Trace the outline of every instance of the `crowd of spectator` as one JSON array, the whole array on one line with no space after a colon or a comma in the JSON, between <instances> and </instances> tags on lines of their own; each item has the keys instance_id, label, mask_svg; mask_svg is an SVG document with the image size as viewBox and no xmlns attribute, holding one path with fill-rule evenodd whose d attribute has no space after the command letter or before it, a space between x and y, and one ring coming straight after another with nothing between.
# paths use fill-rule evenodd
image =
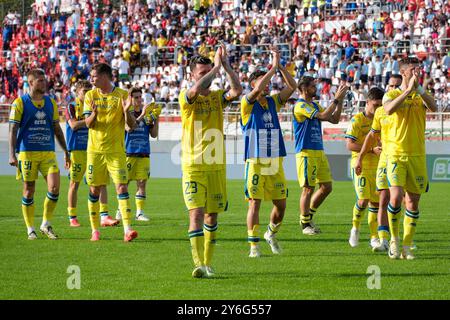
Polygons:
<instances>
[{"instance_id":1,"label":"crowd of spectator","mask_svg":"<svg viewBox=\"0 0 450 320\"><path fill-rule=\"evenodd\" d=\"M14 12L8 12L3 23L0 42L0 105L29 90L25 72L31 68L39 67L44 69L48 76L50 93L62 104L69 99L74 82L81 78L87 78L92 64L105 61L113 66L115 84L124 87L135 85L143 87L145 103L152 100L171 102L175 109L179 91L191 84L187 62L194 53L212 57L219 42L225 42L231 65L238 71L245 90L249 91L248 76L253 70L270 65L270 46L279 45L286 68L298 79L306 73L318 78L318 96L326 107L340 81L347 81L353 90L348 99L363 100L369 88L374 85L385 86L390 76L399 72L398 60L403 56L414 54L420 58L423 71L423 82L441 104L441 109L449 110L450 92L450 2L445 0L356 0L352 1L332 0L236 0L232 1L210 0L133 0L121 1L117 7L112 0L71 0L70 8L62 8L60 0L40 0L33 5L31 15L23 18L24 24L19 23L22 17ZM282 77L276 76L272 82L272 91L276 92L282 87ZM222 87L226 80L224 74L213 82L213 87Z\"/></svg>"}]
</instances>

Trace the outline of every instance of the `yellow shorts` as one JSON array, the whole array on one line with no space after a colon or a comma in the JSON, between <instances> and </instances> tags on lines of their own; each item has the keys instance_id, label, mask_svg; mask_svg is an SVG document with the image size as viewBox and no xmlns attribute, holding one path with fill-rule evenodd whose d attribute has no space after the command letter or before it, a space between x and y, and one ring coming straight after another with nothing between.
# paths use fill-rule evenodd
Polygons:
<instances>
[{"instance_id":1,"label":"yellow shorts","mask_svg":"<svg viewBox=\"0 0 450 320\"><path fill-rule=\"evenodd\" d=\"M86 170L87 158L87 152L85 151L79 150L75 150L70 152L71 166L69 174L69 178L71 181L78 182L78 183L82 180Z\"/></svg>"},{"instance_id":2,"label":"yellow shorts","mask_svg":"<svg viewBox=\"0 0 450 320\"><path fill-rule=\"evenodd\" d=\"M314 187L318 184L332 181L331 171L329 165L328 160L324 152L318 153L317 152L314 156L310 156L302 152L296 154L297 173L300 187L306 187L304 186Z\"/></svg>"},{"instance_id":3,"label":"yellow shorts","mask_svg":"<svg viewBox=\"0 0 450 320\"><path fill-rule=\"evenodd\" d=\"M377 190L384 190L389 189L389 187L387 179L387 172L386 168L387 162L387 156L382 153L379 160L377 169L376 184Z\"/></svg>"},{"instance_id":4,"label":"yellow shorts","mask_svg":"<svg viewBox=\"0 0 450 320\"><path fill-rule=\"evenodd\" d=\"M403 187L408 192L419 194L424 193L428 191L428 179L426 163L426 155L421 156L389 156L387 162L387 178L390 187L395 186Z\"/></svg>"},{"instance_id":5,"label":"yellow shorts","mask_svg":"<svg viewBox=\"0 0 450 320\"><path fill-rule=\"evenodd\" d=\"M128 173L128 177L129 181L134 180L147 180L150 176L150 158L148 157L128 157L126 158Z\"/></svg>"},{"instance_id":6,"label":"yellow shorts","mask_svg":"<svg viewBox=\"0 0 450 320\"><path fill-rule=\"evenodd\" d=\"M93 153L87 152L87 167L86 176L87 184L91 186L99 186L108 184L110 175L115 185L116 184L128 184L128 173L126 169L126 157L125 153L107 153L103 154L97 153Z\"/></svg>"},{"instance_id":7,"label":"yellow shorts","mask_svg":"<svg viewBox=\"0 0 450 320\"><path fill-rule=\"evenodd\" d=\"M247 161L245 167L245 195L246 199L258 199L267 201L270 200L277 200L286 199L288 194L286 181L282 161L276 163L273 174L268 174L264 170L269 166Z\"/></svg>"},{"instance_id":8,"label":"yellow shorts","mask_svg":"<svg viewBox=\"0 0 450 320\"><path fill-rule=\"evenodd\" d=\"M205 208L207 213L217 213L226 211L228 206L226 188L226 175L225 170L216 170L212 171L183 171L183 175L182 182L184 198L185 203L188 210L199 208Z\"/></svg>"},{"instance_id":9,"label":"yellow shorts","mask_svg":"<svg viewBox=\"0 0 450 320\"><path fill-rule=\"evenodd\" d=\"M22 180L25 182L31 182L37 180L38 176L39 171L44 178L49 174L55 173L59 173L58 165L56 160L56 156L55 152L51 151L29 151L27 152L20 152L18 156L18 167L16 177L17 180Z\"/></svg>"},{"instance_id":10,"label":"yellow shorts","mask_svg":"<svg viewBox=\"0 0 450 320\"><path fill-rule=\"evenodd\" d=\"M352 168L352 176L354 187L358 200L368 200L373 203L379 202L379 194L376 187L376 172L377 174L376 168L364 168L360 176L356 175L354 168Z\"/></svg>"}]
</instances>

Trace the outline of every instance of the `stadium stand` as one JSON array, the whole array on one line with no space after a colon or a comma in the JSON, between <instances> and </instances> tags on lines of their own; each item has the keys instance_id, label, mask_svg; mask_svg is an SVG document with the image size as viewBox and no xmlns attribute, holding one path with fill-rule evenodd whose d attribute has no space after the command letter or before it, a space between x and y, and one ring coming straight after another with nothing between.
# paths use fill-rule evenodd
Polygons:
<instances>
[{"instance_id":1,"label":"stadium stand","mask_svg":"<svg viewBox=\"0 0 450 320\"><path fill-rule=\"evenodd\" d=\"M93 0L37 1L31 6L31 13L26 18L13 11L6 13L1 29L0 48L0 105L10 103L14 97L27 92L28 86L25 74L29 68L42 67L48 75L50 93L62 107L70 100L73 83L78 79L87 77L92 63L107 62L113 66L116 85L123 87L137 85L145 90L145 103L154 100L165 104L165 114L176 114L179 90L190 84L187 62L191 55L198 54L212 57L220 40L226 43L232 65L239 73L242 82L246 85L249 73L270 64L270 45L277 45L288 68L297 79L306 73L315 77L319 80L318 96L323 107L328 105L340 79L347 80L351 87L345 110L344 120L363 107L368 89L374 85L384 86L392 74L398 73L398 60L405 55L414 54L421 59L424 76L420 82L434 94L442 112L450 112L450 22L450 2L443 0L351 0L347 1L335 0L272 0L268 1L254 0L235 1L213 0L131 0L125 1ZM277 93L283 80L278 75L272 83L272 91ZM213 87L221 87L225 79L223 75L214 81ZM326 137L340 137L342 132L328 131ZM1 110L1 119L5 121L5 110Z\"/></svg>"}]
</instances>

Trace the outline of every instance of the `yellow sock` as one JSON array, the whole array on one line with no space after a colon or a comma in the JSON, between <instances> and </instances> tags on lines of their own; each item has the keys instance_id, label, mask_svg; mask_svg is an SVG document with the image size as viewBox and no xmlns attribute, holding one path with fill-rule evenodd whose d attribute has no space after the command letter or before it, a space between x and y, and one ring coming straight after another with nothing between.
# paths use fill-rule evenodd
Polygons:
<instances>
[{"instance_id":1,"label":"yellow sock","mask_svg":"<svg viewBox=\"0 0 450 320\"><path fill-rule=\"evenodd\" d=\"M145 204L146 196L144 195L140 195L136 194L135 198L136 208L137 212L143 212Z\"/></svg>"},{"instance_id":2,"label":"yellow sock","mask_svg":"<svg viewBox=\"0 0 450 320\"><path fill-rule=\"evenodd\" d=\"M59 194L55 194L48 192L47 191L47 196L45 199L44 203L43 220L42 225L46 225L50 224L51 219L52 220L55 208L58 200Z\"/></svg>"},{"instance_id":3,"label":"yellow sock","mask_svg":"<svg viewBox=\"0 0 450 320\"><path fill-rule=\"evenodd\" d=\"M22 199L22 211L24 220L26 225L29 230L33 228L34 228L34 215L35 209L34 200L33 198L29 199L28 199L24 197Z\"/></svg>"},{"instance_id":4,"label":"yellow sock","mask_svg":"<svg viewBox=\"0 0 450 320\"><path fill-rule=\"evenodd\" d=\"M76 218L77 216L77 208L68 207L68 212L69 218Z\"/></svg>"},{"instance_id":5,"label":"yellow sock","mask_svg":"<svg viewBox=\"0 0 450 320\"><path fill-rule=\"evenodd\" d=\"M407 210L405 212L404 223L403 229L404 228L403 246L406 246L411 247L413 243L413 237L415 233L416 229L416 225L419 218L419 211L416 212Z\"/></svg>"},{"instance_id":6,"label":"yellow sock","mask_svg":"<svg viewBox=\"0 0 450 320\"><path fill-rule=\"evenodd\" d=\"M99 209L100 211L99 197L95 196L90 193L89 192L88 201L88 206L90 222L92 231L99 230L100 224Z\"/></svg>"},{"instance_id":7,"label":"yellow sock","mask_svg":"<svg viewBox=\"0 0 450 320\"><path fill-rule=\"evenodd\" d=\"M356 202L353 209L353 215L352 224L354 228L359 229L360 229L361 221L366 209L366 208L360 208Z\"/></svg>"},{"instance_id":8,"label":"yellow sock","mask_svg":"<svg viewBox=\"0 0 450 320\"><path fill-rule=\"evenodd\" d=\"M210 266L216 243L217 227L218 229L217 223L214 225L210 225L204 224L203 233L204 231L204 265L209 266Z\"/></svg>"},{"instance_id":9,"label":"yellow sock","mask_svg":"<svg viewBox=\"0 0 450 320\"><path fill-rule=\"evenodd\" d=\"M259 235L259 225L254 225L252 230L248 230L248 243L252 246L257 246L260 240Z\"/></svg>"},{"instance_id":10,"label":"yellow sock","mask_svg":"<svg viewBox=\"0 0 450 320\"><path fill-rule=\"evenodd\" d=\"M368 223L370 232L370 237L371 239L376 238L378 238L378 224L377 220L378 208L373 207L369 207L368 219Z\"/></svg>"},{"instance_id":11,"label":"yellow sock","mask_svg":"<svg viewBox=\"0 0 450 320\"><path fill-rule=\"evenodd\" d=\"M123 193L116 196L118 197L119 209L121 213L122 217L123 224L125 232L129 230L131 226L131 211L130 207L129 194L127 193Z\"/></svg>"},{"instance_id":12,"label":"yellow sock","mask_svg":"<svg viewBox=\"0 0 450 320\"><path fill-rule=\"evenodd\" d=\"M101 203L100 201L100 208L99 210L100 214L108 214L109 210L108 209L108 204L106 203Z\"/></svg>"},{"instance_id":13,"label":"yellow sock","mask_svg":"<svg viewBox=\"0 0 450 320\"><path fill-rule=\"evenodd\" d=\"M380 240L389 240L390 236L389 231L389 227L387 226L378 226L377 232L378 230L378 236Z\"/></svg>"},{"instance_id":14,"label":"yellow sock","mask_svg":"<svg viewBox=\"0 0 450 320\"><path fill-rule=\"evenodd\" d=\"M303 225L307 225L311 222L312 218L312 216L313 215L309 214L306 215L302 213L300 216L300 221L302 225L303 227Z\"/></svg>"},{"instance_id":15,"label":"yellow sock","mask_svg":"<svg viewBox=\"0 0 450 320\"><path fill-rule=\"evenodd\" d=\"M203 266L204 264L204 234L202 229L197 230L189 231L189 235L191 246L191 251L193 260L196 267Z\"/></svg>"},{"instance_id":16,"label":"yellow sock","mask_svg":"<svg viewBox=\"0 0 450 320\"><path fill-rule=\"evenodd\" d=\"M268 232L272 235L278 232L281 226L281 222L277 224L273 224L271 221L268 226Z\"/></svg>"},{"instance_id":17,"label":"yellow sock","mask_svg":"<svg viewBox=\"0 0 450 320\"><path fill-rule=\"evenodd\" d=\"M400 230L399 231L400 221L400 217L401 207L395 208L389 204L388 207L388 218L390 231L391 235L394 239L398 239Z\"/></svg>"}]
</instances>

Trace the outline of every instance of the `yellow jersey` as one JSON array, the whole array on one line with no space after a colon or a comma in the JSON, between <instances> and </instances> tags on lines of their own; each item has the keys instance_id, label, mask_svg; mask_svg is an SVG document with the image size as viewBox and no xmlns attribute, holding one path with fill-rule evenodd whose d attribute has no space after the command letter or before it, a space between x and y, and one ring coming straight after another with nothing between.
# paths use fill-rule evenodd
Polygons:
<instances>
[{"instance_id":1,"label":"yellow jersey","mask_svg":"<svg viewBox=\"0 0 450 320\"><path fill-rule=\"evenodd\" d=\"M224 95L225 91L223 90L212 91L206 96L199 95L193 102L188 101L187 94L187 89L180 91L179 100L182 122L182 170L201 171L208 171L225 169L225 147L223 133L223 109L226 105L227 101Z\"/></svg>"},{"instance_id":2,"label":"yellow jersey","mask_svg":"<svg viewBox=\"0 0 450 320\"><path fill-rule=\"evenodd\" d=\"M387 137L388 141L388 145L387 154L392 155L399 155L414 156L425 155L425 130L426 110L422 98L415 92L408 96L399 108L394 113L389 116L390 124ZM383 98L383 106L387 102L393 100L403 93L399 88L386 93Z\"/></svg>"},{"instance_id":3,"label":"yellow jersey","mask_svg":"<svg viewBox=\"0 0 450 320\"><path fill-rule=\"evenodd\" d=\"M125 152L124 140L125 138L125 118L124 118L122 102L126 100L128 96L127 91L118 87L114 87L113 91L108 94L102 94L99 89L95 88L87 92L84 101L84 113L87 118L92 111L91 106L92 100L97 107L97 114L96 121L93 127L89 129L89 133L87 151L93 153L114 153Z\"/></svg>"},{"instance_id":4,"label":"yellow jersey","mask_svg":"<svg viewBox=\"0 0 450 320\"><path fill-rule=\"evenodd\" d=\"M384 107L380 107L375 111L374 118L372 124L371 131L375 132L380 134L382 149L382 154L379 156L382 157L388 151L389 147L389 142L388 137L390 125L390 119L391 119L387 114L384 109Z\"/></svg>"},{"instance_id":5,"label":"yellow jersey","mask_svg":"<svg viewBox=\"0 0 450 320\"><path fill-rule=\"evenodd\" d=\"M360 112L352 117L348 128L345 134L345 138L348 138L352 140L356 143L362 146L367 135L371 129L372 124L373 120L367 117L364 112ZM379 158L376 154L372 153L368 153L363 160L363 167L377 167L378 162ZM352 151L352 163L359 156L359 152Z\"/></svg>"}]
</instances>

